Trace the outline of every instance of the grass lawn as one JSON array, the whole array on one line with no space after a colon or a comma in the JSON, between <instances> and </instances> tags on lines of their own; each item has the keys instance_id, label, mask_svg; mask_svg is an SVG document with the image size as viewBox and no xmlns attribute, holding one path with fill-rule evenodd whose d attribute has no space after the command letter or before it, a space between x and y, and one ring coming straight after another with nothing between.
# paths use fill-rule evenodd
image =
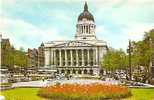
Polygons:
<instances>
[{"instance_id":1,"label":"grass lawn","mask_svg":"<svg viewBox=\"0 0 154 100\"><path fill-rule=\"evenodd\" d=\"M154 88L152 89L142 89L132 88L131 91L133 96L132 96L126 100L154 100Z\"/></svg>"},{"instance_id":2,"label":"grass lawn","mask_svg":"<svg viewBox=\"0 0 154 100\"><path fill-rule=\"evenodd\" d=\"M18 88L16 89L8 90L1 92L1 95L4 95L6 98L6 100L46 100L37 96L37 90L38 92L39 88ZM134 89L131 89L133 96L129 98L123 100L154 100L154 89L138 89L132 88Z\"/></svg>"},{"instance_id":3,"label":"grass lawn","mask_svg":"<svg viewBox=\"0 0 154 100\"><path fill-rule=\"evenodd\" d=\"M39 88L15 88L17 89L7 90L2 92L1 95L5 96L6 100L46 100L37 96L37 90L38 92Z\"/></svg>"}]
</instances>

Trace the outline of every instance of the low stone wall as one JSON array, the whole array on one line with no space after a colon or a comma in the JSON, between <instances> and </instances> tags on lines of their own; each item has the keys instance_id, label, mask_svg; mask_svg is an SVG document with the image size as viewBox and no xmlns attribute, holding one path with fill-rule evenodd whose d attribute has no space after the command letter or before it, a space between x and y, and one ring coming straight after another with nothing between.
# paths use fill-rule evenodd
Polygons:
<instances>
[{"instance_id":1,"label":"low stone wall","mask_svg":"<svg viewBox=\"0 0 154 100\"><path fill-rule=\"evenodd\" d=\"M0 87L0 91L12 89L13 88L11 84L5 84L7 85L3 84L5 85L1 84Z\"/></svg>"}]
</instances>

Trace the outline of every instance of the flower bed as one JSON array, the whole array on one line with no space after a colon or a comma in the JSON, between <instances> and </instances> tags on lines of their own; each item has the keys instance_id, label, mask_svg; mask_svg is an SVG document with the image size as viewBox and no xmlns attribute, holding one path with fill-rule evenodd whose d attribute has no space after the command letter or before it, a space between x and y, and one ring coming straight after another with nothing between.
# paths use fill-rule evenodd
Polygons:
<instances>
[{"instance_id":1,"label":"flower bed","mask_svg":"<svg viewBox=\"0 0 154 100\"><path fill-rule=\"evenodd\" d=\"M131 95L131 93L127 87L125 87L114 85L108 85L96 83L92 83L94 84L83 84L85 85L77 84L69 84L57 85L53 86L45 87L39 90L38 95L45 98L56 100L94 100L111 99L116 99L125 98Z\"/></svg>"}]
</instances>

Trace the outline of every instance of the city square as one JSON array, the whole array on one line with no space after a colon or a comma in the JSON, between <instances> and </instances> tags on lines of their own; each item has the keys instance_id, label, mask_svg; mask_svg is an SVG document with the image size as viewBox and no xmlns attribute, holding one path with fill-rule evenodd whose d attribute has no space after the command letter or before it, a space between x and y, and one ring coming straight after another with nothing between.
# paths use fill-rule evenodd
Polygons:
<instances>
[{"instance_id":1,"label":"city square","mask_svg":"<svg viewBox=\"0 0 154 100\"><path fill-rule=\"evenodd\" d=\"M119 27L116 23L116 20L123 20L121 19L114 19L112 23L108 23L113 19L108 16L109 20L104 19L100 20L99 15L105 16L105 9L101 12L95 8L101 8L103 5L109 9L113 7L112 11L115 11L114 5L119 6L117 4L105 6L107 5L99 0L95 2L87 0L88 1L69 1L65 2L65 0L55 1L41 0L37 2L35 0L22 2L16 0L12 2L2 0L2 3L6 6L2 7L6 15L12 16L13 19L16 15L10 15L13 13L17 14L18 10L13 10L11 3L18 7L24 7L31 10L30 11L34 13L29 15L30 14L24 15L24 9L19 9L19 11L22 15L24 21L20 22L16 20L16 23L11 24L5 15L2 21L5 27L0 27L2 34L0 32L0 66L1 64L0 71L0 100L153 100L154 98L154 22L148 26L148 28L139 31L133 31L134 35L129 33L131 32L121 31L117 37L116 33ZM52 29L49 32L40 30L44 27L48 27ZM129 22L127 19L125 25L121 23L121 30L125 28ZM33 25L23 23L27 20L31 21ZM33 18L33 14L39 15L38 19ZM112 32L105 30L105 27L111 28ZM141 1L136 1L136 3L132 2L132 3L140 5ZM47 10L51 11L51 13L42 14ZM70 25L64 22L70 20L71 20ZM51 28L58 26L57 31ZM72 14L73 18L66 13ZM135 33L140 32L135 37ZM31 7L24 6L28 4ZM111 1L106 3L107 4L113 2ZM41 11L37 12L36 8ZM65 18L62 14L66 14ZM115 23L115 27L111 26ZM150 3L145 1L148 5ZM121 14L124 15L125 11ZM141 24L143 23L139 22L137 23ZM64 27L60 26L64 24ZM27 28L26 25L30 25ZM16 19L18 19L19 15Z\"/></svg>"}]
</instances>

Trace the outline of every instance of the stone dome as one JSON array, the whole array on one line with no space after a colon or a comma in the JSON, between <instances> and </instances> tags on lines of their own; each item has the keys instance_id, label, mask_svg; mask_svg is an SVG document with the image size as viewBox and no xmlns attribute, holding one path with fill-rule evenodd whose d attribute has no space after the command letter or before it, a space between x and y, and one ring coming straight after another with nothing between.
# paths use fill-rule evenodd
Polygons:
<instances>
[{"instance_id":1,"label":"stone dome","mask_svg":"<svg viewBox=\"0 0 154 100\"><path fill-rule=\"evenodd\" d=\"M86 20L90 20L94 21L94 19L93 15L88 11L88 7L86 2L84 6L84 11L79 15L78 20L79 21L80 21L84 18L88 19Z\"/></svg>"}]
</instances>

